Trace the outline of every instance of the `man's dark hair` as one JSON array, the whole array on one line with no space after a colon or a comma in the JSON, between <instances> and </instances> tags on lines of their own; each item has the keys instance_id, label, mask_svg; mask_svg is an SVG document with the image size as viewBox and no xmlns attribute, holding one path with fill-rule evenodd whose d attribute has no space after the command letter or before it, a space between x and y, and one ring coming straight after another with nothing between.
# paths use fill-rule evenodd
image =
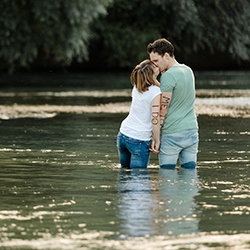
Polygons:
<instances>
[{"instance_id":1,"label":"man's dark hair","mask_svg":"<svg viewBox=\"0 0 250 250\"><path fill-rule=\"evenodd\" d=\"M174 57L174 46L167 40L163 38L157 40L152 43L150 43L147 47L147 51L149 55L152 52L157 53L162 56L164 56L165 53L167 53L172 57Z\"/></svg>"}]
</instances>

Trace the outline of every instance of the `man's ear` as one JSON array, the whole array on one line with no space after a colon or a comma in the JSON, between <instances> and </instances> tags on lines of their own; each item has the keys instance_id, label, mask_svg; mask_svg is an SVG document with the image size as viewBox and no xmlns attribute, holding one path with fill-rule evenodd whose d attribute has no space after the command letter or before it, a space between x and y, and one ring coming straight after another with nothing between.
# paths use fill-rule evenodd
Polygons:
<instances>
[{"instance_id":1,"label":"man's ear","mask_svg":"<svg viewBox=\"0 0 250 250\"><path fill-rule=\"evenodd\" d=\"M166 59L169 59L170 56L169 53L165 52L164 56L162 56Z\"/></svg>"}]
</instances>

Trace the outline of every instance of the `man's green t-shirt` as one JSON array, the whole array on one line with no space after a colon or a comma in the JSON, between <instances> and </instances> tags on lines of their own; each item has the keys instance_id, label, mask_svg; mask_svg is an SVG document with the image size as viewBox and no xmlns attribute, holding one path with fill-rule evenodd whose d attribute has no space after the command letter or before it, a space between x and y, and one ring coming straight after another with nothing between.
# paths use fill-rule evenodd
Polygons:
<instances>
[{"instance_id":1,"label":"man's green t-shirt","mask_svg":"<svg viewBox=\"0 0 250 250\"><path fill-rule=\"evenodd\" d=\"M182 64L178 66L173 66L164 73L162 75L160 81L161 86L160 87L162 92L172 92L172 97L165 120L162 129L162 134L170 134L192 129L198 129L197 119L195 112L195 82L193 73L190 67Z\"/></svg>"}]
</instances>

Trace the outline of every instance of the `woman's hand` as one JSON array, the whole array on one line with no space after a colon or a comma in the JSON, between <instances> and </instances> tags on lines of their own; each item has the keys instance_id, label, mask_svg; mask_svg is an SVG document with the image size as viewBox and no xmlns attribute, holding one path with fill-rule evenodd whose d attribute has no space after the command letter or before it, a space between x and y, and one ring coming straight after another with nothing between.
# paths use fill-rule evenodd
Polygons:
<instances>
[{"instance_id":1,"label":"woman's hand","mask_svg":"<svg viewBox=\"0 0 250 250\"><path fill-rule=\"evenodd\" d=\"M161 151L159 151L160 145L160 141L157 141L153 138L151 142L151 148L149 149L152 153L157 154Z\"/></svg>"}]
</instances>

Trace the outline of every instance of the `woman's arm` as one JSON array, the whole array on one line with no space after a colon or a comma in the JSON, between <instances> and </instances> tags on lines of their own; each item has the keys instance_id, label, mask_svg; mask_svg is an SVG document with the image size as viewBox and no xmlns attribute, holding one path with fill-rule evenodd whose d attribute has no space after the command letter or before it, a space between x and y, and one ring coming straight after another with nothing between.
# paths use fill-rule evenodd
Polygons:
<instances>
[{"instance_id":1,"label":"woman's arm","mask_svg":"<svg viewBox=\"0 0 250 250\"><path fill-rule=\"evenodd\" d=\"M152 131L153 131L152 135L152 139L150 151L154 153L159 153L160 141L160 108L161 98L161 94L158 94L153 100L151 104L151 115Z\"/></svg>"}]
</instances>

